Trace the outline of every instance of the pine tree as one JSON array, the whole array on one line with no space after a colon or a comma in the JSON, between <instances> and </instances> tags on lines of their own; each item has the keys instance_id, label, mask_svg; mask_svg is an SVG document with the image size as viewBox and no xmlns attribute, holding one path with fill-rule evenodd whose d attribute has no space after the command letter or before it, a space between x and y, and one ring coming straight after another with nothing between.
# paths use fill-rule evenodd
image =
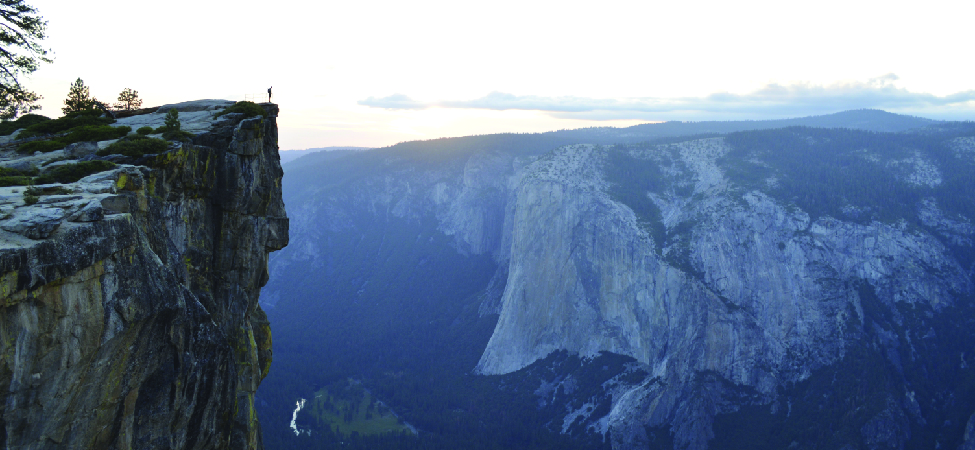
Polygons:
<instances>
[{"instance_id":1,"label":"pine tree","mask_svg":"<svg viewBox=\"0 0 975 450\"><path fill-rule=\"evenodd\" d=\"M0 0L0 119L10 119L41 108L35 103L43 97L27 89L19 82L22 76L29 75L37 70L41 63L50 63L52 60L46 56L48 51L40 46L40 41L45 38L46 22L37 13L36 9L25 4L23 0Z\"/></svg>"},{"instance_id":2,"label":"pine tree","mask_svg":"<svg viewBox=\"0 0 975 450\"><path fill-rule=\"evenodd\" d=\"M129 111L129 110L141 108L142 100L138 97L138 92L129 88L126 88L119 94L118 101L115 105L116 109Z\"/></svg>"},{"instance_id":3,"label":"pine tree","mask_svg":"<svg viewBox=\"0 0 975 450\"><path fill-rule=\"evenodd\" d=\"M179 131L181 127L181 124L178 117L178 111L174 108L169 110L165 118L164 124L167 131Z\"/></svg>"},{"instance_id":4,"label":"pine tree","mask_svg":"<svg viewBox=\"0 0 975 450\"><path fill-rule=\"evenodd\" d=\"M78 78L71 86L69 90L68 96L64 101L65 106L62 108L63 114L92 110L95 106L95 99L90 97L89 89L84 83L82 79Z\"/></svg>"}]
</instances>

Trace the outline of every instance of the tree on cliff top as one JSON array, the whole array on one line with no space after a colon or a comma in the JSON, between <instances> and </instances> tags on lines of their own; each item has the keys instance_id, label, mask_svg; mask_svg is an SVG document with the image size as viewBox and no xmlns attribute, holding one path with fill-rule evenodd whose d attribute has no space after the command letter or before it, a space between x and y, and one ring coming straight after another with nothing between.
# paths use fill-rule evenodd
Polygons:
<instances>
[{"instance_id":1,"label":"tree on cliff top","mask_svg":"<svg viewBox=\"0 0 975 450\"><path fill-rule=\"evenodd\" d=\"M65 106L61 109L65 115L76 112L88 111L96 108L96 100L90 96L89 88L85 85L82 79L79 78L70 86L68 95L64 102Z\"/></svg>"},{"instance_id":2,"label":"tree on cliff top","mask_svg":"<svg viewBox=\"0 0 975 450\"><path fill-rule=\"evenodd\" d=\"M134 109L138 109L142 104L142 100L138 97L138 92L129 88L125 88L119 95L117 103L115 105L116 109L128 111Z\"/></svg>"},{"instance_id":3,"label":"tree on cliff top","mask_svg":"<svg viewBox=\"0 0 975 450\"><path fill-rule=\"evenodd\" d=\"M47 22L38 15L36 9L24 3L24 0L0 0L0 54L0 119L10 119L41 108L35 103L42 97L26 89L20 82L21 77L35 72L41 63L53 61L46 56L48 51L41 46L40 42L45 36Z\"/></svg>"}]
</instances>

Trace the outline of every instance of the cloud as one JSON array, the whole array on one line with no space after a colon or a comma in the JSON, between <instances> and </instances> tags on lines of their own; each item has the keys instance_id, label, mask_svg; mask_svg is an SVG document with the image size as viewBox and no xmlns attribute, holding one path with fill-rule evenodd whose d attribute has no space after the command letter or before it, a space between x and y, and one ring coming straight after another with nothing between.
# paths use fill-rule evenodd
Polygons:
<instances>
[{"instance_id":1,"label":"cloud","mask_svg":"<svg viewBox=\"0 0 975 450\"><path fill-rule=\"evenodd\" d=\"M357 103L360 105L393 110L407 110L426 109L432 105L416 101L402 94L395 94L387 97L381 98L370 97Z\"/></svg>"},{"instance_id":2,"label":"cloud","mask_svg":"<svg viewBox=\"0 0 975 450\"><path fill-rule=\"evenodd\" d=\"M734 118L770 118L829 113L853 109L871 108L898 112L931 113L946 116L971 116L975 111L975 89L940 97L932 94L912 92L894 85L898 78L895 74L887 74L864 82L845 82L828 85L816 85L805 83L786 85L770 83L755 91L747 94L715 93L702 97L659 98L599 99L569 96L557 97L521 96L499 92L493 92L481 98L470 100L422 102L401 94L380 98L370 97L357 103L364 106L394 110L437 108L482 109L495 110L534 110L546 112L555 117L597 120L637 119L652 120L690 119L711 120Z\"/></svg>"}]
</instances>

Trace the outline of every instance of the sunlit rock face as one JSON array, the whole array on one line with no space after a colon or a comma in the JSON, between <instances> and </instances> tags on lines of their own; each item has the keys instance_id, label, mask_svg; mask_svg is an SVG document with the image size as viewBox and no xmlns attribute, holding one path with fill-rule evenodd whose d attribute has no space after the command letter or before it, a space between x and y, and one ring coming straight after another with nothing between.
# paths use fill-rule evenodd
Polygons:
<instances>
[{"instance_id":1,"label":"sunlit rock face","mask_svg":"<svg viewBox=\"0 0 975 450\"><path fill-rule=\"evenodd\" d=\"M747 403L774 403L781 389L809 378L814 372L842 360L855 347L870 345L868 336L883 327L864 308L882 309L904 327L899 311L911 310L933 318L973 292L972 274L937 236L900 222L848 221L825 215L812 220L807 213L755 189L736 185L718 164L730 149L720 137L630 151L630 157L662 166L663 182L671 184L663 193L645 192L659 213L667 241L659 243L631 209L611 196L613 180L605 179L607 149L583 145L560 148L525 168L514 191L511 212L509 267L497 326L476 370L484 374L505 374L521 369L557 350L566 350L594 358L601 350L630 356L646 366L653 379L617 393L608 421L615 448L639 448L647 442L646 428L665 427L678 448L707 448L714 437L711 423L718 414L738 411L742 389L752 395ZM910 436L910 410L897 394L861 431L868 448L901 448ZM949 243L970 247L971 225L967 218L945 218L929 198L918 204L919 219ZM907 183L930 179L931 165L902 176ZM906 332L933 336L926 328ZM883 331L894 341L897 329ZM964 365L965 354L955 356Z\"/></svg>"},{"instance_id":2,"label":"sunlit rock face","mask_svg":"<svg viewBox=\"0 0 975 450\"><path fill-rule=\"evenodd\" d=\"M214 117L228 101L168 105L181 111L194 138L157 155L151 155L63 186L37 186L60 194L42 195L35 205L25 205L17 188L3 188L0 230L0 382L5 388L0 425L0 440L6 448L56 449L65 448L261 448L260 428L253 405L254 394L271 362L271 334L265 314L258 305L259 290L267 281L267 255L288 244L288 222L281 197L281 172L277 147L276 105L263 103L266 115L246 120L237 114ZM115 125L160 126L164 113L122 119ZM61 150L45 157L62 156Z\"/></svg>"}]
</instances>

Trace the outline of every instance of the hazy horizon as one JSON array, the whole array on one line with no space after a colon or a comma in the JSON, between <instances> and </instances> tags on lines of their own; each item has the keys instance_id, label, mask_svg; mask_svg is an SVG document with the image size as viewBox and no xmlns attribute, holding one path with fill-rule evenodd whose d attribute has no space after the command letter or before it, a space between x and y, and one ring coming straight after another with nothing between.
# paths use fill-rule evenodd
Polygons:
<instances>
[{"instance_id":1,"label":"hazy horizon","mask_svg":"<svg viewBox=\"0 0 975 450\"><path fill-rule=\"evenodd\" d=\"M100 0L73 2L65 0L30 0L49 23L45 46L52 49L55 63L44 65L25 84L43 96L41 114L57 117L70 84L80 76L99 100L114 101L123 88L135 88L148 106L205 98L263 99L269 86L274 86L272 102L280 104L281 148L294 149L341 146L379 147L410 140L507 132L540 132L596 126L623 126L671 120L738 120L790 118L868 108L938 119L964 120L975 117L975 88L957 44L967 40L965 19L975 12L975 5L946 1L928 3L924 8L893 8L882 2L824 2L811 7L754 1L744 3L686 2L675 4L612 2L593 8L582 4L546 2L504 2L485 5L432 1L405 4L370 1L336 5L283 1L269 7L265 2L168 2L165 7Z\"/></svg>"}]
</instances>

